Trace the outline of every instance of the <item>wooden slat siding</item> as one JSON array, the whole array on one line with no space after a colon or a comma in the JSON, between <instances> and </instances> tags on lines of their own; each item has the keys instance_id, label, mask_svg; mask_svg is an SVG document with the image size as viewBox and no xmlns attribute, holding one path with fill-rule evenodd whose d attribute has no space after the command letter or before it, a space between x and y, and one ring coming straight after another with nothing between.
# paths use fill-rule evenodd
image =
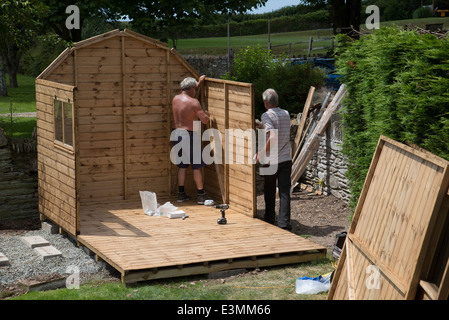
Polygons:
<instances>
[{"instance_id":1,"label":"wooden slat siding","mask_svg":"<svg viewBox=\"0 0 449 320\"><path fill-rule=\"evenodd\" d=\"M75 156L72 152L68 152L55 147L54 142L54 122L53 118L54 100L55 96L59 99L66 101L70 98L72 104L74 100L74 93L75 87L51 82L47 80L37 79L36 84L37 99L36 103L37 117L38 163L39 207L39 211L42 215L55 222L72 235L76 235L77 231L76 181L75 168Z\"/></svg>"},{"instance_id":2,"label":"wooden slat siding","mask_svg":"<svg viewBox=\"0 0 449 320\"><path fill-rule=\"evenodd\" d=\"M79 234L81 226L80 207L80 188L81 184L80 179L80 137L79 139L80 125L79 121L80 119L78 101L79 101L77 93L79 89L78 88L79 83L78 70L78 52L74 50L74 62L73 77L75 86L77 86L77 89L74 93L73 106L72 110L73 114L73 136L75 137L74 142L75 164L75 172L76 194L75 198L76 202L76 213L77 211L76 220L76 226L77 234Z\"/></svg>"},{"instance_id":3,"label":"wooden slat siding","mask_svg":"<svg viewBox=\"0 0 449 320\"><path fill-rule=\"evenodd\" d=\"M66 55L63 61L60 62L58 66L51 71L51 73L46 76L45 79L46 80L55 82L70 85L75 85L74 76L74 58L73 51L70 51L70 54Z\"/></svg>"},{"instance_id":4,"label":"wooden slat siding","mask_svg":"<svg viewBox=\"0 0 449 320\"><path fill-rule=\"evenodd\" d=\"M210 128L218 130L221 134L222 146L224 146L225 130L224 121L225 107L226 109L225 100L224 84L212 81L210 78L206 78L204 85L204 107L209 113L211 117ZM205 169L205 188L208 194L214 198L219 204L224 202L222 194L220 190L220 185L215 164L210 164ZM226 180L224 174L224 148L221 149L223 157L222 164L218 164L218 168L223 184L223 189L227 189L224 183ZM211 92L217 92L217 98L211 97ZM207 146L210 142L205 142Z\"/></svg>"},{"instance_id":5,"label":"wooden slat siding","mask_svg":"<svg viewBox=\"0 0 449 320\"><path fill-rule=\"evenodd\" d=\"M235 154L243 152L244 160L244 164L231 164L228 166L229 174L229 195L230 203L235 203L239 206L243 206L247 209L241 212L254 218L256 213L255 186L255 165L252 164L252 154L257 150L250 150L251 154L248 155L248 151L246 145L249 142L245 140L245 148L242 150L238 150L234 147ZM252 86L247 86L229 85L229 128L240 129L244 131L249 129L253 132L255 119L254 108L254 90ZM244 183L239 175L231 174L232 170L241 171L246 171L249 173L248 178ZM246 120L241 118L242 114L246 116ZM247 190L245 193L241 190Z\"/></svg>"},{"instance_id":6,"label":"wooden slat siding","mask_svg":"<svg viewBox=\"0 0 449 320\"><path fill-rule=\"evenodd\" d=\"M430 267L443 229L443 222L447 215L448 200L446 193L449 182L449 163L423 150L417 150L384 137L380 137L354 216L336 273L329 294L329 299L350 299L349 283L353 285L354 299L411 299L423 297L421 291L417 297L417 289L421 282L427 290L435 284L426 285L431 275ZM380 290L369 290L366 285L367 278L366 269L370 264L380 268ZM352 279L348 278L348 260L354 265ZM426 297L435 297L431 291Z\"/></svg>"},{"instance_id":7,"label":"wooden slat siding","mask_svg":"<svg viewBox=\"0 0 449 320\"><path fill-rule=\"evenodd\" d=\"M170 59L170 52L166 50L165 54L166 64L166 82L165 86L166 94L166 106L165 110L167 117L166 121L168 125L167 126L167 137L171 137L170 136L172 129L172 112L173 112L171 104L172 100L171 91L171 82ZM173 167L171 163L170 155L171 147L171 143L166 142L167 150L167 154L164 160L167 161L168 172L167 177L167 194L172 196L172 180L173 179L172 174L172 169Z\"/></svg>"},{"instance_id":8,"label":"wooden slat siding","mask_svg":"<svg viewBox=\"0 0 449 320\"><path fill-rule=\"evenodd\" d=\"M123 183L123 188L124 200L128 200L128 154L127 141L128 137L127 132L128 132L127 127L127 108L128 100L127 102L126 67L126 63L125 59L126 55L125 50L125 38L122 34L120 38L121 45L121 49L120 60L122 79L121 78L122 88L121 86L122 93L122 112L123 134L122 138L124 158L122 171Z\"/></svg>"},{"instance_id":9,"label":"wooden slat siding","mask_svg":"<svg viewBox=\"0 0 449 320\"><path fill-rule=\"evenodd\" d=\"M66 60L67 56L71 54L71 50L70 48L66 48L47 68L35 79L44 79L49 80L48 75L52 73L60 64ZM61 83L55 79L52 79L56 82ZM73 81L73 76L72 79Z\"/></svg>"},{"instance_id":10,"label":"wooden slat siding","mask_svg":"<svg viewBox=\"0 0 449 320\"><path fill-rule=\"evenodd\" d=\"M243 132L248 129L254 129L254 125L253 88L251 84L231 82L229 81L207 78L205 83L206 91L206 102L209 112L214 120L211 127L220 131L222 140L223 165L218 166L223 179L225 196L231 206L235 206L237 210L250 216L254 216L256 211L255 196L255 167L252 163L252 156L248 157L249 148L247 139L244 140L243 148L236 150L237 140L242 143L241 139L234 138L232 142L233 154L229 154L234 158L225 159L226 153L226 129L239 129ZM219 182L215 181L211 184L212 190L208 192L221 199L221 196L217 188ZM216 176L216 172L212 165L208 167L208 175L212 181ZM243 164L236 164L238 154L243 156ZM234 174L236 172L242 172L242 175ZM225 164L232 160L232 164Z\"/></svg>"},{"instance_id":11,"label":"wooden slat siding","mask_svg":"<svg viewBox=\"0 0 449 320\"><path fill-rule=\"evenodd\" d=\"M449 215L443 213L449 212L449 196L446 194L443 204L440 209L440 221L437 221L435 230L432 234L432 238L423 269L423 280L433 286L437 288L436 292L438 300L447 300L449 297L448 295L449 287ZM427 296L431 294L426 292Z\"/></svg>"},{"instance_id":12,"label":"wooden slat siding","mask_svg":"<svg viewBox=\"0 0 449 320\"><path fill-rule=\"evenodd\" d=\"M125 128L123 123L124 111L122 91L123 87L122 80L122 66L121 62L122 50L121 38L118 32L113 36L98 42L87 42L76 47L77 57L77 74L78 90L77 101L78 105L79 151L80 203L94 203L100 201L109 201L109 197L113 199L122 199L125 195L124 163L123 159L124 155L123 137Z\"/></svg>"},{"instance_id":13,"label":"wooden slat siding","mask_svg":"<svg viewBox=\"0 0 449 320\"><path fill-rule=\"evenodd\" d=\"M167 70L166 50L162 50L153 44L135 39L127 36L125 44L126 87L127 93L127 104L130 105L129 97L157 99L152 105L146 105L128 107L126 119L128 134L126 145L128 152L127 162L128 170L127 178L128 188L128 198L133 199L140 199L139 191L145 190L155 192L160 196L167 192L167 183L163 185L167 180L169 163L165 159L158 161L166 155L169 142L167 119L167 94L166 90L167 82L166 75L162 77L154 74L160 74L162 70ZM130 78L128 74L134 74L135 72L142 73L138 79ZM156 138L153 132L158 132ZM151 161L147 155L152 155Z\"/></svg>"}]
</instances>

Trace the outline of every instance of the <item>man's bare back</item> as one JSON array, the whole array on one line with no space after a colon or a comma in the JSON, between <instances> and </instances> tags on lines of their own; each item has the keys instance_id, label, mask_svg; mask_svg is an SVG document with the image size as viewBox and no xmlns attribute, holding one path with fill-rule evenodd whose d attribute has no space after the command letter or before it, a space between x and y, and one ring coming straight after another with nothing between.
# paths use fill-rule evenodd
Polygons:
<instances>
[{"instance_id":1,"label":"man's bare back","mask_svg":"<svg viewBox=\"0 0 449 320\"><path fill-rule=\"evenodd\" d=\"M200 120L202 123L207 124L209 118L202 108L198 100L189 96L189 95L184 92L175 96L172 102L173 111L174 117L174 122L175 128L179 129L183 129L193 131L193 122Z\"/></svg>"},{"instance_id":2,"label":"man's bare back","mask_svg":"<svg viewBox=\"0 0 449 320\"><path fill-rule=\"evenodd\" d=\"M200 120L203 124L207 124L209 120L209 116L207 112L203 111L200 102L195 98L197 90L206 77L202 76L199 81L197 87L192 87L186 90L184 90L173 98L172 105L174 117L174 125L176 129L183 129L193 131L193 122Z\"/></svg>"}]
</instances>

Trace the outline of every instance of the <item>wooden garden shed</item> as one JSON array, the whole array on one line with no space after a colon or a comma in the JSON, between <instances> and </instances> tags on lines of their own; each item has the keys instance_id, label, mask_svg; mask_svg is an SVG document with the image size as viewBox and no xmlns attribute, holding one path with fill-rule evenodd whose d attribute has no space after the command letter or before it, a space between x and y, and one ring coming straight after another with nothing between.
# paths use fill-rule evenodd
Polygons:
<instances>
[{"instance_id":1,"label":"wooden garden shed","mask_svg":"<svg viewBox=\"0 0 449 320\"><path fill-rule=\"evenodd\" d=\"M216 223L220 211L210 207L198 206L193 202L182 203L182 208L191 218L183 220L148 216L143 213L139 191L155 191L159 204L170 201L178 205L172 195L177 168L170 161L172 118L171 101L180 91L180 82L187 76L198 78L199 74L174 50L168 48L166 44L128 30L115 30L77 43L67 49L37 77L36 84L39 187L39 210L42 218L51 220L122 273L123 280L128 282L152 278L200 273L237 267L271 265L300 262L324 257L326 249L316 244L254 218L256 213L255 166L251 163L209 165L204 170L206 192L218 203L227 202L230 206L228 224L222 227ZM252 84L206 78L200 98L203 107L210 112L212 120L209 126L219 130L223 138L226 129L245 130L254 128L254 90ZM235 141L236 156L248 156L249 150L248 144L239 144ZM193 179L188 176L186 190L195 195ZM277 244L263 245L270 239L279 239Z\"/></svg>"}]
</instances>

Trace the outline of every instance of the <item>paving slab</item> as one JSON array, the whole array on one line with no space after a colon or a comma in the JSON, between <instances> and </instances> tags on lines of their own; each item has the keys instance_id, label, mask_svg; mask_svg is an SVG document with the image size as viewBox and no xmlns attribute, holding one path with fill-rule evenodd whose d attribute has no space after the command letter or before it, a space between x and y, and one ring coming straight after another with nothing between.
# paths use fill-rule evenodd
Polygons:
<instances>
[{"instance_id":1,"label":"paving slab","mask_svg":"<svg viewBox=\"0 0 449 320\"><path fill-rule=\"evenodd\" d=\"M0 266L9 266L10 264L9 260L1 251L0 253Z\"/></svg>"},{"instance_id":2,"label":"paving slab","mask_svg":"<svg viewBox=\"0 0 449 320\"><path fill-rule=\"evenodd\" d=\"M59 229L57 225L51 222L47 221L42 221L41 226L43 230L50 234L57 234L59 231Z\"/></svg>"},{"instance_id":3,"label":"paving slab","mask_svg":"<svg viewBox=\"0 0 449 320\"><path fill-rule=\"evenodd\" d=\"M34 251L40 255L42 260L44 260L55 257L60 256L62 256L62 254L59 250L52 246L45 246L43 247L37 247L33 249Z\"/></svg>"},{"instance_id":4,"label":"paving slab","mask_svg":"<svg viewBox=\"0 0 449 320\"><path fill-rule=\"evenodd\" d=\"M28 236L24 237L21 237L22 242L23 242L29 247L33 249L38 247L49 246L50 244L48 241L43 238L39 236Z\"/></svg>"}]
</instances>

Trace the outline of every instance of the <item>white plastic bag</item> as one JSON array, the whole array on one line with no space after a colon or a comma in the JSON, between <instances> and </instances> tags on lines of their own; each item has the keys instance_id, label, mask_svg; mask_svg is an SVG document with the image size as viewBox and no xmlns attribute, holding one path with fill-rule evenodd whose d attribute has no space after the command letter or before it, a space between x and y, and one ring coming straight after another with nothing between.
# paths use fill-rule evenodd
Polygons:
<instances>
[{"instance_id":1,"label":"white plastic bag","mask_svg":"<svg viewBox=\"0 0 449 320\"><path fill-rule=\"evenodd\" d=\"M156 194L154 192L144 191L139 191L141 199L143 209L144 213L151 216L154 215L158 215L159 213L157 207L158 207Z\"/></svg>"},{"instance_id":2,"label":"white plastic bag","mask_svg":"<svg viewBox=\"0 0 449 320\"><path fill-rule=\"evenodd\" d=\"M295 290L297 294L315 294L328 291L330 288L330 277L331 273L321 276L312 279L307 277L299 278L296 281Z\"/></svg>"},{"instance_id":3,"label":"white plastic bag","mask_svg":"<svg viewBox=\"0 0 449 320\"><path fill-rule=\"evenodd\" d=\"M184 218L186 216L184 211L182 210L178 210L176 211L172 211L167 213L166 216L170 219L180 218Z\"/></svg>"},{"instance_id":4,"label":"white plastic bag","mask_svg":"<svg viewBox=\"0 0 449 320\"><path fill-rule=\"evenodd\" d=\"M179 208L168 202L164 203L166 204L161 205L158 209L159 213L163 216L167 216L168 213L174 212Z\"/></svg>"}]
</instances>

